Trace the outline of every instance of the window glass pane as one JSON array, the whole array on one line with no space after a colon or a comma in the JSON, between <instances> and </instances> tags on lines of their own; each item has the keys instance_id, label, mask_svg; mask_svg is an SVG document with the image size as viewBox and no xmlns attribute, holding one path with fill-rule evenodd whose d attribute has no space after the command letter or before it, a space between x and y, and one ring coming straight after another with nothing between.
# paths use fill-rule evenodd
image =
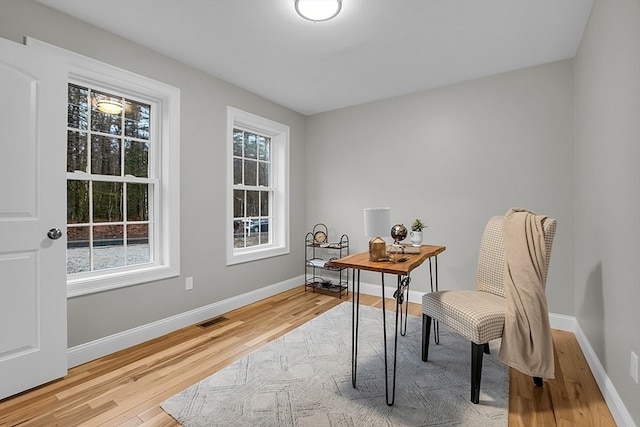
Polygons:
<instances>
[{"instance_id":1,"label":"window glass pane","mask_svg":"<svg viewBox=\"0 0 640 427\"><path fill-rule=\"evenodd\" d=\"M87 172L87 136L86 132L73 131L69 130L68 132L67 155L67 172L71 172L78 171Z\"/></svg>"},{"instance_id":2,"label":"window glass pane","mask_svg":"<svg viewBox=\"0 0 640 427\"><path fill-rule=\"evenodd\" d=\"M234 184L242 184L242 171L243 161L242 159L234 158L233 160L234 168L233 172L234 178Z\"/></svg>"},{"instance_id":3,"label":"window glass pane","mask_svg":"<svg viewBox=\"0 0 640 427\"><path fill-rule=\"evenodd\" d=\"M88 89L72 84L68 84L68 127L79 129L86 130L88 125Z\"/></svg>"},{"instance_id":4,"label":"window glass pane","mask_svg":"<svg viewBox=\"0 0 640 427\"><path fill-rule=\"evenodd\" d=\"M234 244L234 248L244 248L246 241L244 225L244 221L238 220L234 224L234 240L233 238Z\"/></svg>"},{"instance_id":5,"label":"window glass pane","mask_svg":"<svg viewBox=\"0 0 640 427\"><path fill-rule=\"evenodd\" d=\"M267 243L263 240L261 241L261 236L265 227L268 229L268 225L262 219L258 218L252 218L246 222L245 227L245 247L260 245L258 244L263 243Z\"/></svg>"},{"instance_id":6,"label":"window glass pane","mask_svg":"<svg viewBox=\"0 0 640 427\"><path fill-rule=\"evenodd\" d=\"M67 227L67 274L79 273L80 272L90 271L90 256L89 237L90 229L87 225L80 227Z\"/></svg>"},{"instance_id":7,"label":"window glass pane","mask_svg":"<svg viewBox=\"0 0 640 427\"><path fill-rule=\"evenodd\" d=\"M269 154L270 146L270 138L262 137L264 136L259 136L258 138L259 156L259 160L263 160L268 161L270 160L270 152Z\"/></svg>"},{"instance_id":8,"label":"window glass pane","mask_svg":"<svg viewBox=\"0 0 640 427\"><path fill-rule=\"evenodd\" d=\"M269 243L269 233L270 221L268 218L264 218L260 220L259 239L259 244L265 244Z\"/></svg>"},{"instance_id":9,"label":"window glass pane","mask_svg":"<svg viewBox=\"0 0 640 427\"><path fill-rule=\"evenodd\" d=\"M245 190L233 190L233 214L234 218L241 218L245 216L244 206L245 206Z\"/></svg>"},{"instance_id":10,"label":"window glass pane","mask_svg":"<svg viewBox=\"0 0 640 427\"><path fill-rule=\"evenodd\" d=\"M98 270L123 266L125 265L123 234L124 227L121 225L109 225L105 226L95 226L93 230L93 241L94 245L93 254L93 264L94 270Z\"/></svg>"},{"instance_id":11,"label":"window glass pane","mask_svg":"<svg viewBox=\"0 0 640 427\"><path fill-rule=\"evenodd\" d=\"M246 210L246 217L254 217L259 216L259 191L247 191Z\"/></svg>"},{"instance_id":12,"label":"window glass pane","mask_svg":"<svg viewBox=\"0 0 640 427\"><path fill-rule=\"evenodd\" d=\"M242 131L238 129L234 129L233 132L233 155L239 157L243 156L243 133Z\"/></svg>"},{"instance_id":13,"label":"window glass pane","mask_svg":"<svg viewBox=\"0 0 640 427\"><path fill-rule=\"evenodd\" d=\"M98 101L103 100L110 100L119 102L122 104L122 98L107 94L93 91L91 117L91 130L94 131L116 135L121 134L122 120L122 112L118 114L114 114L104 113L98 110Z\"/></svg>"},{"instance_id":14,"label":"window glass pane","mask_svg":"<svg viewBox=\"0 0 640 427\"><path fill-rule=\"evenodd\" d=\"M108 175L121 175L121 159L120 146L121 140L118 138L109 137L97 135L92 135L91 146L91 154L92 158L91 163L91 174Z\"/></svg>"},{"instance_id":15,"label":"window glass pane","mask_svg":"<svg viewBox=\"0 0 640 427\"><path fill-rule=\"evenodd\" d=\"M233 230L234 238L241 237L241 236L244 232L244 221L241 219L234 219L233 222Z\"/></svg>"},{"instance_id":16,"label":"window glass pane","mask_svg":"<svg viewBox=\"0 0 640 427\"><path fill-rule=\"evenodd\" d=\"M144 142L128 140L125 140L125 155L124 174L139 177L148 177L148 166L149 146L149 142Z\"/></svg>"},{"instance_id":17,"label":"window glass pane","mask_svg":"<svg viewBox=\"0 0 640 427\"><path fill-rule=\"evenodd\" d=\"M123 221L123 214L122 210L123 202L122 198L123 184L114 182L93 182L93 222L118 222Z\"/></svg>"},{"instance_id":18,"label":"window glass pane","mask_svg":"<svg viewBox=\"0 0 640 427\"><path fill-rule=\"evenodd\" d=\"M150 133L150 106L145 104L139 103L132 101L127 101L125 107L125 136L148 140Z\"/></svg>"},{"instance_id":19,"label":"window glass pane","mask_svg":"<svg viewBox=\"0 0 640 427\"><path fill-rule=\"evenodd\" d=\"M135 224L127 226L127 265L131 265L147 263L151 262L149 239L149 228L148 224Z\"/></svg>"},{"instance_id":20,"label":"window glass pane","mask_svg":"<svg viewBox=\"0 0 640 427\"><path fill-rule=\"evenodd\" d=\"M89 223L90 219L89 214L89 181L71 180L67 180L67 224Z\"/></svg>"},{"instance_id":21,"label":"window glass pane","mask_svg":"<svg viewBox=\"0 0 640 427\"><path fill-rule=\"evenodd\" d=\"M149 219L148 212L148 206L149 184L138 184L128 183L126 187L127 189L127 221L146 221Z\"/></svg>"},{"instance_id":22,"label":"window glass pane","mask_svg":"<svg viewBox=\"0 0 640 427\"><path fill-rule=\"evenodd\" d=\"M268 216L270 215L269 206L269 192L265 191L261 191L260 194L260 215L263 216Z\"/></svg>"},{"instance_id":23,"label":"window glass pane","mask_svg":"<svg viewBox=\"0 0 640 427\"><path fill-rule=\"evenodd\" d=\"M253 160L244 160L244 184L253 186L257 185L257 161Z\"/></svg>"},{"instance_id":24,"label":"window glass pane","mask_svg":"<svg viewBox=\"0 0 640 427\"><path fill-rule=\"evenodd\" d=\"M257 142L258 136L251 133L245 132L244 137L245 141L244 148L244 157L253 159L257 159Z\"/></svg>"},{"instance_id":25,"label":"window glass pane","mask_svg":"<svg viewBox=\"0 0 640 427\"><path fill-rule=\"evenodd\" d=\"M261 186L268 186L270 185L269 174L270 165L269 163L259 162L258 165L258 185Z\"/></svg>"}]
</instances>

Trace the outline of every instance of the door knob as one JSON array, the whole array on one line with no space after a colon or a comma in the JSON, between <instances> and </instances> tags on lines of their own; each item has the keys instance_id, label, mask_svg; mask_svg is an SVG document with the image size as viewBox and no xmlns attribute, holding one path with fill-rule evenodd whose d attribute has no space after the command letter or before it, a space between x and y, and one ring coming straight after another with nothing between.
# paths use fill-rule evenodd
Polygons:
<instances>
[{"instance_id":1,"label":"door knob","mask_svg":"<svg viewBox=\"0 0 640 427\"><path fill-rule=\"evenodd\" d=\"M55 240L59 239L62 235L62 231L58 228L51 228L47 233L47 235L50 239Z\"/></svg>"}]
</instances>

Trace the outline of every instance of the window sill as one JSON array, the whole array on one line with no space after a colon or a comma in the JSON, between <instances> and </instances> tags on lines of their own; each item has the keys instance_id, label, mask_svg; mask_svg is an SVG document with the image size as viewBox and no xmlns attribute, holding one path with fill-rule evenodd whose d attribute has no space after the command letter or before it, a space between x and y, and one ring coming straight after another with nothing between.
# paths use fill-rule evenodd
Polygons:
<instances>
[{"instance_id":1,"label":"window sill","mask_svg":"<svg viewBox=\"0 0 640 427\"><path fill-rule=\"evenodd\" d=\"M280 246L272 246L264 248L247 250L230 255L227 260L227 265L233 265L247 262L254 261L277 256L289 254L290 252L288 247Z\"/></svg>"},{"instance_id":2,"label":"window sill","mask_svg":"<svg viewBox=\"0 0 640 427\"><path fill-rule=\"evenodd\" d=\"M162 265L151 265L147 267L139 267L134 270L118 271L114 272L110 271L100 275L96 275L95 272L89 277L80 277L72 278L67 280L67 298L71 298L135 285L179 276L179 268Z\"/></svg>"}]
</instances>

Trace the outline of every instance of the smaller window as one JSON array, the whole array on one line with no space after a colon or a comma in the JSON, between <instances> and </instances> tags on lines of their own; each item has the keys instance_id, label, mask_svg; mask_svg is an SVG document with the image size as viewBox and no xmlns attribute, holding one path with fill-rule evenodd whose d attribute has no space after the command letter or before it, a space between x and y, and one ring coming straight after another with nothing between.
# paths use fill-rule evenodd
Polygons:
<instances>
[{"instance_id":1,"label":"smaller window","mask_svg":"<svg viewBox=\"0 0 640 427\"><path fill-rule=\"evenodd\" d=\"M236 128L233 128L233 200L234 248L245 248L255 246L271 244L272 240L270 231L272 222L271 211L271 206L275 196L271 178L270 137Z\"/></svg>"},{"instance_id":2,"label":"smaller window","mask_svg":"<svg viewBox=\"0 0 640 427\"><path fill-rule=\"evenodd\" d=\"M288 198L288 150L289 128L284 125L229 107L228 112L228 160L228 254L228 264L232 264L289 253Z\"/></svg>"}]
</instances>

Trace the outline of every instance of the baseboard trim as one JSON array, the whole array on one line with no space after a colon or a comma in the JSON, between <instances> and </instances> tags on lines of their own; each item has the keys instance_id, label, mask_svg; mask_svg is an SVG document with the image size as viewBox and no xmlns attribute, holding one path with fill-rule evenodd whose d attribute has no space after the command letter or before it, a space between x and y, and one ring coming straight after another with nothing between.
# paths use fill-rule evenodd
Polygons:
<instances>
[{"instance_id":1,"label":"baseboard trim","mask_svg":"<svg viewBox=\"0 0 640 427\"><path fill-rule=\"evenodd\" d=\"M596 381L617 425L631 427L637 427L631 416L610 379L596 354L584 333L577 322L574 333L584 355Z\"/></svg>"},{"instance_id":2,"label":"baseboard trim","mask_svg":"<svg viewBox=\"0 0 640 427\"><path fill-rule=\"evenodd\" d=\"M299 286L305 281L303 275L293 278L211 304L154 322L70 348L68 349L67 366L71 368L87 362L130 347L211 318Z\"/></svg>"}]
</instances>

